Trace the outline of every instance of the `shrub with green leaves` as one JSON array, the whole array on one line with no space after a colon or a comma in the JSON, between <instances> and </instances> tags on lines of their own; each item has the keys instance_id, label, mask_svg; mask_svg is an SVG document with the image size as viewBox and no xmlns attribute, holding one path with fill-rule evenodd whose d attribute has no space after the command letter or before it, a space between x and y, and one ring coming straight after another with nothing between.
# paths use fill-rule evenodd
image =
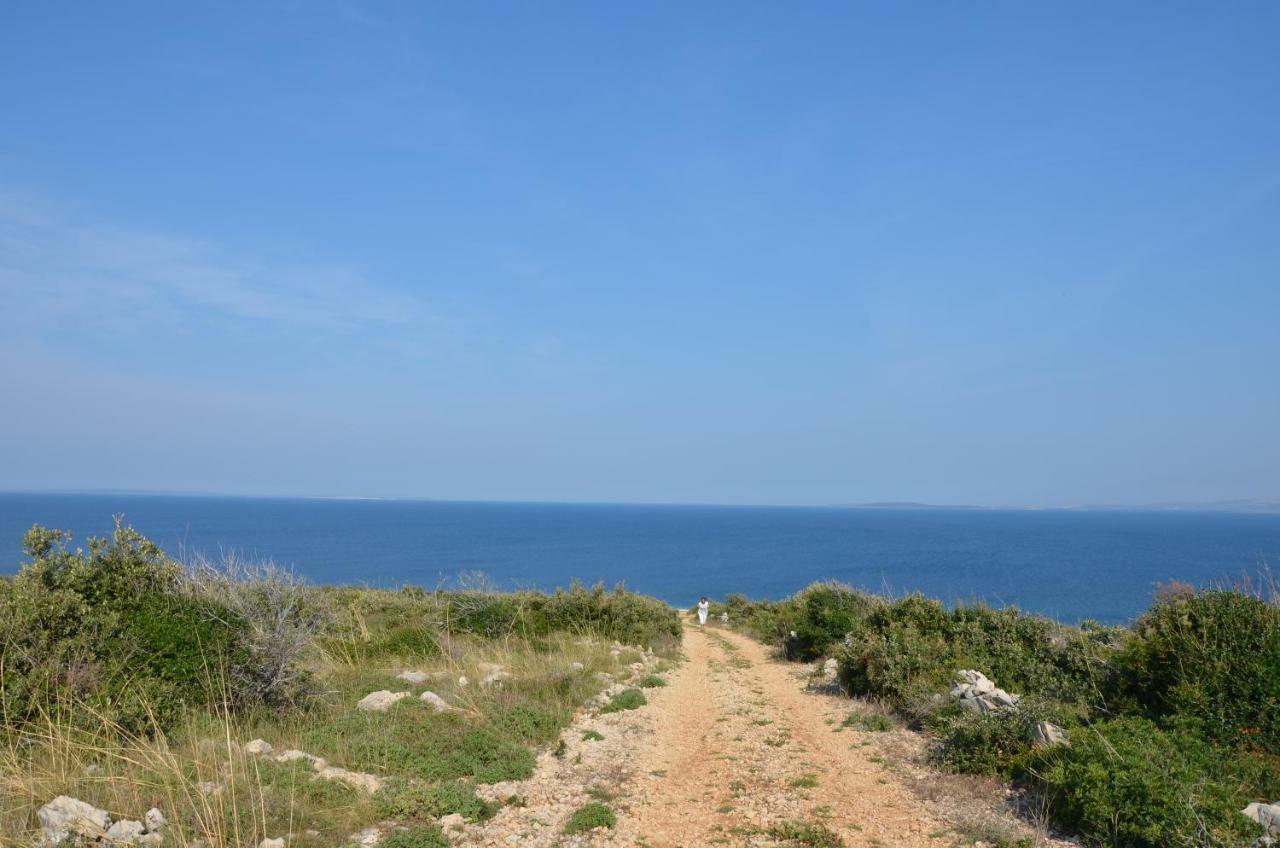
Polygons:
<instances>
[{"instance_id":1,"label":"shrub with green leaves","mask_svg":"<svg viewBox=\"0 0 1280 848\"><path fill-rule=\"evenodd\" d=\"M1243 798L1278 787L1262 785L1275 777L1189 733L1168 733L1146 718L1126 717L1076 730L1069 746L1058 746L1042 754L1030 767L1033 778L1048 795L1052 817L1060 825L1080 834L1091 845L1148 847L1246 844L1258 828L1239 814Z\"/></svg>"},{"instance_id":2,"label":"shrub with green leaves","mask_svg":"<svg viewBox=\"0 0 1280 848\"><path fill-rule=\"evenodd\" d=\"M1163 593L1135 625L1136 635L1117 659L1114 686L1118 708L1130 708L1165 723L1197 726L1211 739L1240 746L1273 751L1280 750L1280 607L1248 593L1213 589L1205 591L1176 590Z\"/></svg>"},{"instance_id":3,"label":"shrub with green leaves","mask_svg":"<svg viewBox=\"0 0 1280 848\"><path fill-rule=\"evenodd\" d=\"M497 806L479 797L473 785L456 780L429 783L413 780L397 780L389 782L375 795L375 806L380 816L398 821L433 820L449 814L459 814L469 821L483 821L492 817L497 810Z\"/></svg>"},{"instance_id":4,"label":"shrub with green leaves","mask_svg":"<svg viewBox=\"0 0 1280 848\"><path fill-rule=\"evenodd\" d=\"M647 704L647 700L641 690L632 688L623 691L614 696L600 709L600 713L611 713L635 709Z\"/></svg>"},{"instance_id":5,"label":"shrub with green leaves","mask_svg":"<svg viewBox=\"0 0 1280 848\"><path fill-rule=\"evenodd\" d=\"M3 720L12 723L28 720L55 702L89 708L133 732L171 725L189 707L220 702L233 706L261 702L262 692L240 683L253 678L252 659L243 641L243 624L234 612L204 598L177 591L181 567L140 534L119 522L110 539L90 538L87 551L69 549L70 534L37 526L26 534L23 547L31 559L12 579L0 581L0 689Z\"/></svg>"},{"instance_id":6,"label":"shrub with green leaves","mask_svg":"<svg viewBox=\"0 0 1280 848\"><path fill-rule=\"evenodd\" d=\"M616 816L610 807L600 802L592 802L581 807L572 814L564 828L565 834L575 834L598 828L613 828L616 824Z\"/></svg>"},{"instance_id":7,"label":"shrub with green leaves","mask_svg":"<svg viewBox=\"0 0 1280 848\"><path fill-rule=\"evenodd\" d=\"M411 827L403 830L395 829L377 844L382 848L450 848L451 843L439 826L433 825Z\"/></svg>"}]
</instances>

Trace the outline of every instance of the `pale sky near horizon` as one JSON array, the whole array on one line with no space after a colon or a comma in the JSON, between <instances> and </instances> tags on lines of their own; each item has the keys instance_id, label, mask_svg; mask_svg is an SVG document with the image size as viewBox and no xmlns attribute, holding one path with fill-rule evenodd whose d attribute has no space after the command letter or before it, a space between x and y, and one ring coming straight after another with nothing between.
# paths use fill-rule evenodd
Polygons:
<instances>
[{"instance_id":1,"label":"pale sky near horizon","mask_svg":"<svg viewBox=\"0 0 1280 848\"><path fill-rule=\"evenodd\" d=\"M1280 497L1280 3L1226 3L112 3L6 2L0 22L0 490L83 488L478 499L813 504L876 501L1056 505Z\"/></svg>"}]
</instances>

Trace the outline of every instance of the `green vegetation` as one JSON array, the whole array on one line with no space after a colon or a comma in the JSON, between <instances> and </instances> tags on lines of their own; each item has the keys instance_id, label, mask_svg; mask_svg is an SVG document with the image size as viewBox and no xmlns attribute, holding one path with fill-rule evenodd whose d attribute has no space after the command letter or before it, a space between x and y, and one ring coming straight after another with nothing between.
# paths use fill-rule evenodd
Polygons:
<instances>
[{"instance_id":1,"label":"green vegetation","mask_svg":"<svg viewBox=\"0 0 1280 848\"><path fill-rule=\"evenodd\" d=\"M452 844L437 825L411 827L405 830L398 830L394 831L378 843L383 848L448 848Z\"/></svg>"},{"instance_id":2,"label":"green vegetation","mask_svg":"<svg viewBox=\"0 0 1280 848\"><path fill-rule=\"evenodd\" d=\"M839 727L850 728L866 732L887 732L893 728L893 722L889 717L881 714L864 714L855 712L846 717Z\"/></svg>"},{"instance_id":3,"label":"green vegetation","mask_svg":"<svg viewBox=\"0 0 1280 848\"><path fill-rule=\"evenodd\" d=\"M400 821L421 820L433 820L448 814L457 813L469 821L480 821L493 817L497 806L478 798L474 786L455 780L435 783L400 781L390 782L375 797L375 808L382 818Z\"/></svg>"},{"instance_id":4,"label":"green vegetation","mask_svg":"<svg viewBox=\"0 0 1280 848\"><path fill-rule=\"evenodd\" d=\"M974 605L951 607L921 596L882 597L823 582L780 602L751 602L733 595L724 604L733 625L782 647L787 656L808 661L827 655L836 657L840 682L853 695L876 698L936 736L938 761L956 771L996 775L1019 782L1044 799L1053 822L1097 846L1239 845L1260 834L1238 811L1247 803L1280 798L1280 599L1273 586L1196 590L1180 585L1161 592L1132 628L1105 627L1089 621L1073 627L1017 611ZM1005 690L1023 695L1016 710L980 714L965 710L946 694L960 669L978 669ZM1070 744L1046 748L1035 745L1035 728L1046 721L1065 729ZM888 718L854 714L842 726L887 730Z\"/></svg>"},{"instance_id":5,"label":"green vegetation","mask_svg":"<svg viewBox=\"0 0 1280 848\"><path fill-rule=\"evenodd\" d=\"M610 713L628 710L636 709L648 703L642 691L633 688L624 690L613 697L599 712L604 713Z\"/></svg>"},{"instance_id":6,"label":"green vegetation","mask_svg":"<svg viewBox=\"0 0 1280 848\"><path fill-rule=\"evenodd\" d=\"M668 684L663 678L655 674L651 674L641 679L637 685L642 688L655 688L664 687Z\"/></svg>"},{"instance_id":7,"label":"green vegetation","mask_svg":"<svg viewBox=\"0 0 1280 848\"><path fill-rule=\"evenodd\" d=\"M597 731L593 730L588 730L583 734L582 739L584 741L602 741L605 737Z\"/></svg>"},{"instance_id":8,"label":"green vegetation","mask_svg":"<svg viewBox=\"0 0 1280 848\"><path fill-rule=\"evenodd\" d=\"M479 589L440 591L313 587L274 566L235 560L177 563L136 532L120 524L110 539L91 539L86 550L71 549L69 534L36 527L24 539L29 560L14 577L0 579L0 793L0 830L23 845L36 841L37 808L62 793L134 818L156 805L168 816L175 844L253 845L291 830L299 848L347 843L348 835L386 818L401 824L379 844L415 848L450 844L432 821L451 812L475 822L492 817L497 807L476 794L477 785L532 775L536 749L553 747L577 710L603 688L597 673L621 674L648 650L674 656L680 630L676 611L650 598L576 585L552 595L504 594ZM386 782L374 795L337 780L319 779L307 758L284 761L245 752L244 741L266 739L278 752L296 748L342 769L379 776ZM364 696L382 689L412 693L381 713L356 709ZM619 694L616 708L633 708L645 702L637 688ZM415 696L428 689L448 706L440 710ZM613 640L639 645L611 656ZM422 673L421 683L398 678L407 669ZM496 668L506 676L493 685L482 683Z\"/></svg>"},{"instance_id":9,"label":"green vegetation","mask_svg":"<svg viewBox=\"0 0 1280 848\"><path fill-rule=\"evenodd\" d=\"M573 813L563 830L567 834L575 834L598 828L613 828L616 824L616 816L610 807L603 803L597 802L592 802L581 807Z\"/></svg>"},{"instance_id":10,"label":"green vegetation","mask_svg":"<svg viewBox=\"0 0 1280 848\"><path fill-rule=\"evenodd\" d=\"M772 826L766 831L767 835L779 843L807 848L844 848L844 843L839 836L824 825L806 822L794 821L780 823Z\"/></svg>"}]
</instances>

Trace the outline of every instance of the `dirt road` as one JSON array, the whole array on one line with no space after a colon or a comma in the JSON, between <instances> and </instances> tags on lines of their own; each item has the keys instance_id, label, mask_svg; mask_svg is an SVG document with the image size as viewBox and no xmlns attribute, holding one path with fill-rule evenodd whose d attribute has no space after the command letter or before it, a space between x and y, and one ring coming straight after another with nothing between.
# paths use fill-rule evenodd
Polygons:
<instances>
[{"instance_id":1,"label":"dirt road","mask_svg":"<svg viewBox=\"0 0 1280 848\"><path fill-rule=\"evenodd\" d=\"M851 711L848 698L806 691L804 675L809 669L772 659L762 645L732 632L687 626L683 645L688 659L649 703L655 732L646 742L635 779L635 830L651 848L716 844L769 844L786 841L787 835L804 836L801 828L821 825L838 834L847 845L919 846L951 844L940 832L945 830L870 752L866 734L840 725Z\"/></svg>"}]
</instances>

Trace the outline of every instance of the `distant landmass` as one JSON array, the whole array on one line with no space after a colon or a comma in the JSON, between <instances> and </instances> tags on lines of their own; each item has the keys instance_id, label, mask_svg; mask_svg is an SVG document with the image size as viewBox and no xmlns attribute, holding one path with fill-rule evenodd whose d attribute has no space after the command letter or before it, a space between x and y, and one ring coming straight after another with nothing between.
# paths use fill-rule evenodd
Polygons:
<instances>
[{"instance_id":1,"label":"distant landmass","mask_svg":"<svg viewBox=\"0 0 1280 848\"><path fill-rule=\"evenodd\" d=\"M1219 501L1134 504L1090 504L1060 507L1029 506L1025 505L985 506L958 504L932 504L916 502L875 502L839 505L848 508L861 509L910 510L1040 510L1057 509L1073 511L1088 511L1219 512L1280 514L1280 499L1237 499Z\"/></svg>"}]
</instances>

